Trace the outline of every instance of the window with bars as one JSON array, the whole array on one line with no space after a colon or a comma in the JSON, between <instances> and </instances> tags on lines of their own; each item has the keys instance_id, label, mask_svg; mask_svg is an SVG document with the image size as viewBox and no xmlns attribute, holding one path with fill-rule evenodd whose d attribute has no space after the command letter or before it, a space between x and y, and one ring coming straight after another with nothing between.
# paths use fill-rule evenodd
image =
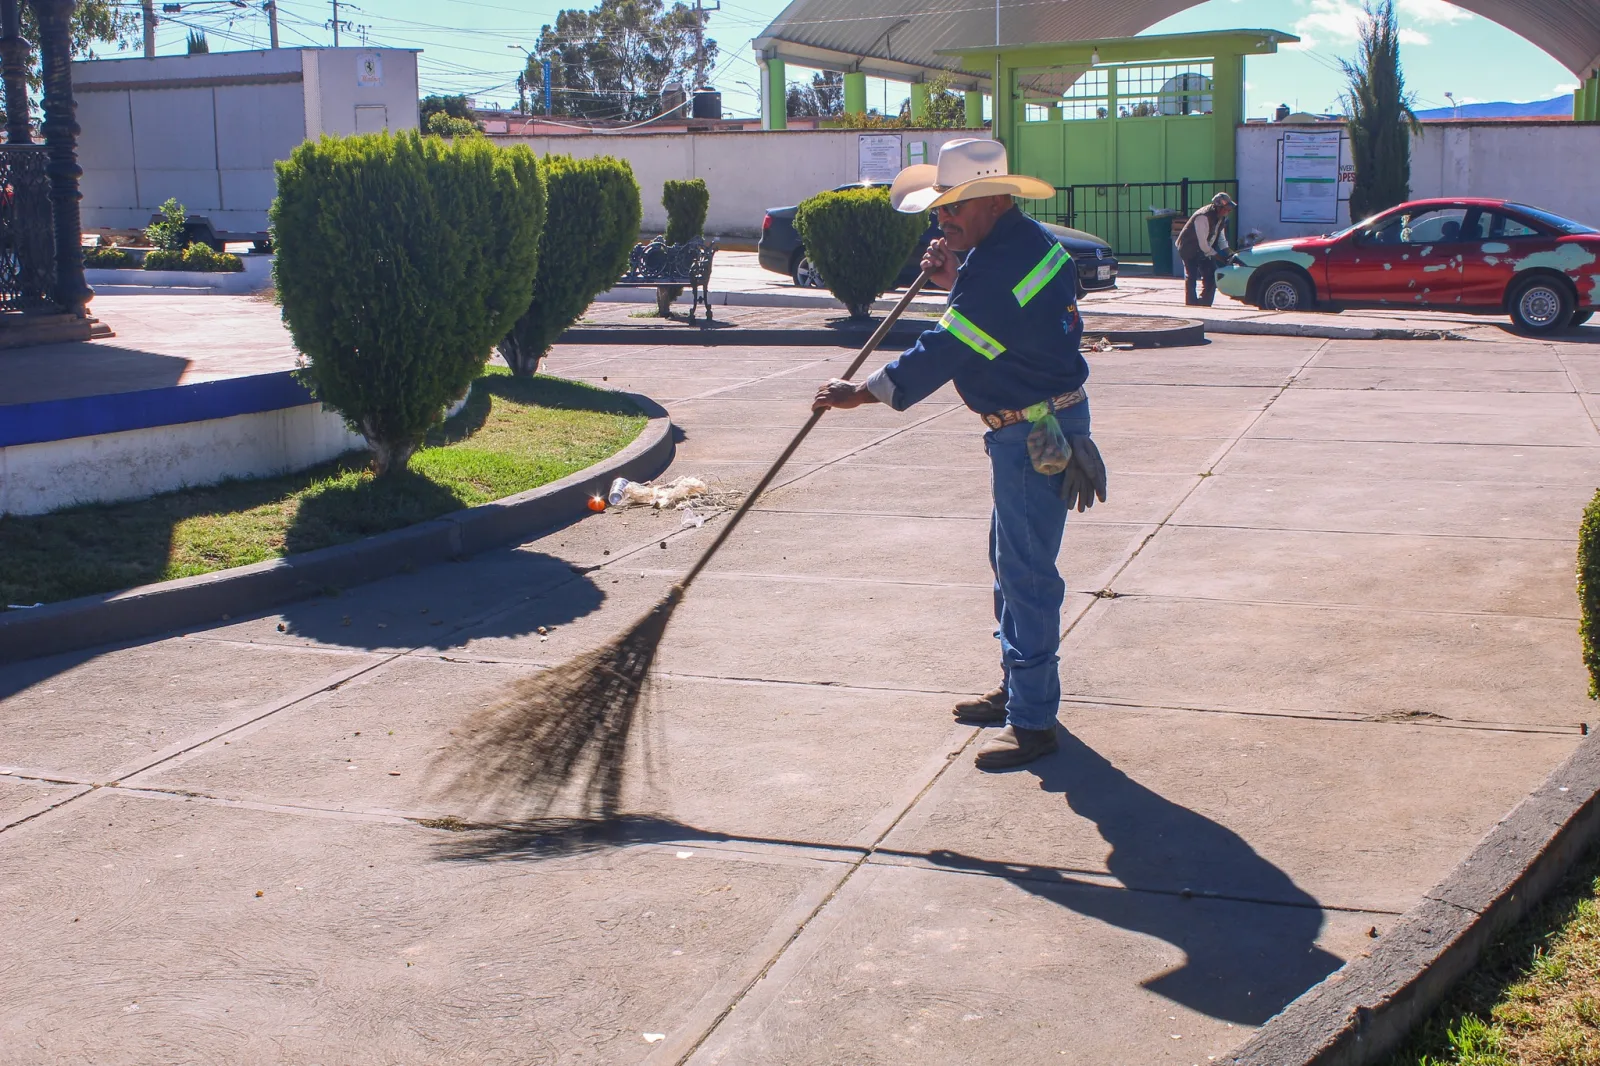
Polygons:
<instances>
[{"instance_id":1,"label":"window with bars","mask_svg":"<svg viewBox=\"0 0 1600 1066\"><path fill-rule=\"evenodd\" d=\"M1062 67L1025 70L1018 73L1018 93L1030 98L1024 101L1023 121L1032 122L1058 119L1069 121L1103 119L1109 116L1109 79L1107 70L1082 67Z\"/></svg>"},{"instance_id":2,"label":"window with bars","mask_svg":"<svg viewBox=\"0 0 1600 1066\"><path fill-rule=\"evenodd\" d=\"M1168 117L1211 114L1213 110L1213 64L1208 61L1185 62L1121 67L1117 72L1117 112L1119 118Z\"/></svg>"}]
</instances>

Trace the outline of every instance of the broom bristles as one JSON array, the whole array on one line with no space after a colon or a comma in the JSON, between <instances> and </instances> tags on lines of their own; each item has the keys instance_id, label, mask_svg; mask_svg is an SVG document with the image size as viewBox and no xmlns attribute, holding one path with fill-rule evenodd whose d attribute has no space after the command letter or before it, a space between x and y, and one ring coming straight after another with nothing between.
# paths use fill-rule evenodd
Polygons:
<instances>
[{"instance_id":1,"label":"broom bristles","mask_svg":"<svg viewBox=\"0 0 1600 1066\"><path fill-rule=\"evenodd\" d=\"M478 812L503 820L525 820L546 815L557 800L567 796L578 804L580 818L611 819L619 812L626 768L628 736L644 698L652 665L673 611L682 598L682 586L677 586L628 630L599 647L515 683L501 701L473 715L460 729L457 741L441 757L439 769L447 779L445 791L475 804Z\"/></svg>"}]
</instances>

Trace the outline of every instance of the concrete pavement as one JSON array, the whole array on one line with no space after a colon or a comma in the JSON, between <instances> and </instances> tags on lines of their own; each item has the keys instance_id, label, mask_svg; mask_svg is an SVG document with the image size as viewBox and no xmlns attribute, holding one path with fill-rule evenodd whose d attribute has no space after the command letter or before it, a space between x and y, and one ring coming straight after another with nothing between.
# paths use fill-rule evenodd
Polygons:
<instances>
[{"instance_id":1,"label":"concrete pavement","mask_svg":"<svg viewBox=\"0 0 1600 1066\"><path fill-rule=\"evenodd\" d=\"M0 1063L494 1063L1205 1063L1383 932L1574 747L1592 709L1579 656L1572 570L1578 516L1600 477L1600 359L1582 345L1224 339L1182 352L1109 352L1093 357L1094 430L1112 470L1110 501L1068 524L1062 753L1011 775L980 775L970 764L979 731L951 726L949 703L994 683L981 426L945 392L905 415L876 407L829 416L681 607L668 633L629 803L639 815L605 836L459 831L425 773L452 726L510 679L605 640L661 594L715 534L670 514L614 510L526 544L157 642L0 668L0 935L16 948L0 957ZM836 350L558 348L551 370L656 396L683 431L672 471L705 477L729 499L751 484L805 416L805 397L850 357Z\"/></svg>"}]
</instances>

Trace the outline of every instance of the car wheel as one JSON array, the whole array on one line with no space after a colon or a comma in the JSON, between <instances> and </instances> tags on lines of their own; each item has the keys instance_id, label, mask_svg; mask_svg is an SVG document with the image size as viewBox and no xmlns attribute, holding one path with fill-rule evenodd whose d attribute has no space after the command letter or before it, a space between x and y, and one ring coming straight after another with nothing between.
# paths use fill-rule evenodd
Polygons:
<instances>
[{"instance_id":1,"label":"car wheel","mask_svg":"<svg viewBox=\"0 0 1600 1066\"><path fill-rule=\"evenodd\" d=\"M1586 324L1592 317L1595 311L1591 310L1583 310L1575 313L1569 321L1569 328L1576 328Z\"/></svg>"},{"instance_id":2,"label":"car wheel","mask_svg":"<svg viewBox=\"0 0 1600 1066\"><path fill-rule=\"evenodd\" d=\"M792 279L795 286L805 288L824 288L825 284L821 276L811 263L808 257L802 256L795 263L792 274Z\"/></svg>"},{"instance_id":3,"label":"car wheel","mask_svg":"<svg viewBox=\"0 0 1600 1066\"><path fill-rule=\"evenodd\" d=\"M1297 273L1283 271L1271 275L1262 281L1257 305L1264 311L1295 311L1312 309L1313 295L1309 283Z\"/></svg>"},{"instance_id":4,"label":"car wheel","mask_svg":"<svg viewBox=\"0 0 1600 1066\"><path fill-rule=\"evenodd\" d=\"M1573 316L1574 304L1572 295L1562 282L1548 276L1536 276L1522 281L1513 288L1509 302L1511 318L1514 326L1521 331L1533 334L1548 334L1564 329Z\"/></svg>"}]
</instances>

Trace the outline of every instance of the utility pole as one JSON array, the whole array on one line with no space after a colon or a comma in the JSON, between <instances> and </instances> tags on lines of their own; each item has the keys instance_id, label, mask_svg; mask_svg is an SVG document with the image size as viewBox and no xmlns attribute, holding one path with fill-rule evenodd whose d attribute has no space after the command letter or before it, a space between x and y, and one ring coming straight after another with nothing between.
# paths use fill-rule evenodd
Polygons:
<instances>
[{"instance_id":1,"label":"utility pole","mask_svg":"<svg viewBox=\"0 0 1600 1066\"><path fill-rule=\"evenodd\" d=\"M339 0L331 0L332 8L332 15L333 47L339 47L339 32L340 28L339 11Z\"/></svg>"},{"instance_id":2,"label":"utility pole","mask_svg":"<svg viewBox=\"0 0 1600 1066\"><path fill-rule=\"evenodd\" d=\"M704 28L706 11L721 11L721 0L716 0L715 6L705 7L702 0L695 0L695 52L694 56L695 70L694 84L690 88L691 100L694 89L705 87L706 75L706 60L704 42Z\"/></svg>"},{"instance_id":3,"label":"utility pole","mask_svg":"<svg viewBox=\"0 0 1600 1066\"><path fill-rule=\"evenodd\" d=\"M276 0L265 0L262 6L268 15L269 21L270 45L272 49L279 49L278 13Z\"/></svg>"},{"instance_id":4,"label":"utility pole","mask_svg":"<svg viewBox=\"0 0 1600 1066\"><path fill-rule=\"evenodd\" d=\"M154 10L154 0L142 0L144 58L155 59L156 51L156 33L157 17Z\"/></svg>"}]
</instances>

